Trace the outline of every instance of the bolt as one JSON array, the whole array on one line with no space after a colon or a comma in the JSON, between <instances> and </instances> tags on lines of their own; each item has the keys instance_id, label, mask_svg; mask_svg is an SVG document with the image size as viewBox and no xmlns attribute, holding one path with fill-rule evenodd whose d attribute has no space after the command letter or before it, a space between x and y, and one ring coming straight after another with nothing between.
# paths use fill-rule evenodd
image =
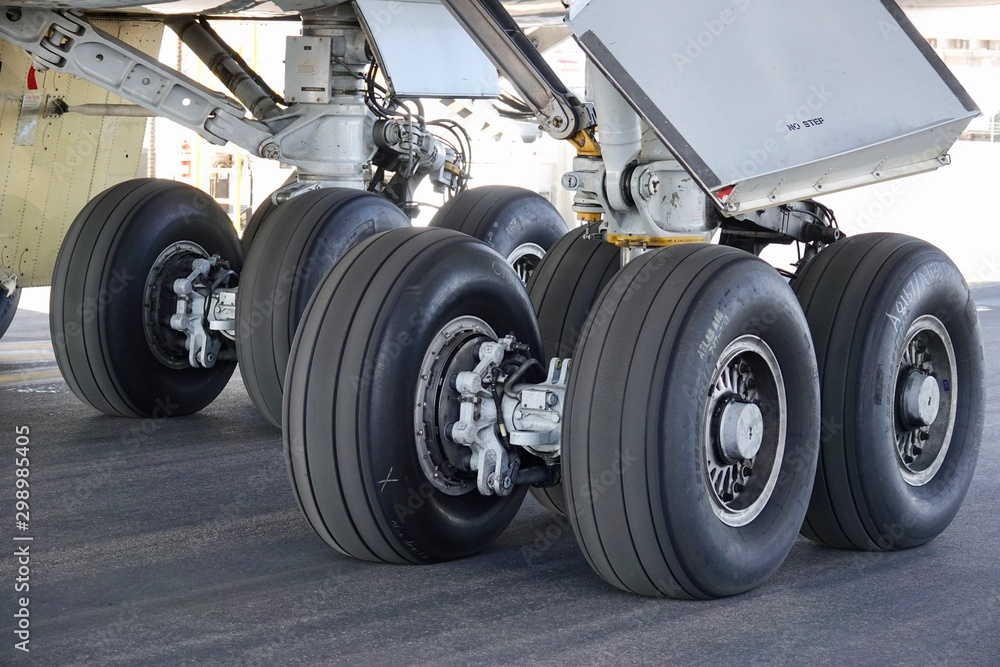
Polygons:
<instances>
[{"instance_id":1,"label":"bolt","mask_svg":"<svg viewBox=\"0 0 1000 667\"><path fill-rule=\"evenodd\" d=\"M262 145L260 152L261 156L270 160L277 160L280 156L280 147L275 142L270 142Z\"/></svg>"},{"instance_id":2,"label":"bolt","mask_svg":"<svg viewBox=\"0 0 1000 667\"><path fill-rule=\"evenodd\" d=\"M640 177L639 184L639 195L645 199L652 199L659 191L661 182L659 178L656 174L650 172L646 172Z\"/></svg>"},{"instance_id":3,"label":"bolt","mask_svg":"<svg viewBox=\"0 0 1000 667\"><path fill-rule=\"evenodd\" d=\"M573 172L565 174L562 179L562 184L565 190L574 191L580 189L583 185L582 180L578 174Z\"/></svg>"}]
</instances>

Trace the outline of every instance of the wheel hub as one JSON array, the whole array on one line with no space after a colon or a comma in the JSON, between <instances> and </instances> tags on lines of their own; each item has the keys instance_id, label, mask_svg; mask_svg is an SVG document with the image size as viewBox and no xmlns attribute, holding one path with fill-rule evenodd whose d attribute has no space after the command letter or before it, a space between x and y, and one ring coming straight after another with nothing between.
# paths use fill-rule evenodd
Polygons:
<instances>
[{"instance_id":1,"label":"wheel hub","mask_svg":"<svg viewBox=\"0 0 1000 667\"><path fill-rule=\"evenodd\" d=\"M763 441L763 416L759 407L753 403L744 402L740 400L729 400L723 409L719 422L717 436L723 458L728 464L734 464L744 460L751 460L756 457Z\"/></svg>"},{"instance_id":2,"label":"wheel hub","mask_svg":"<svg viewBox=\"0 0 1000 667\"><path fill-rule=\"evenodd\" d=\"M473 492L477 487L477 474L472 471L470 450L453 442L448 436L449 426L459 420L460 394L453 385L456 373L473 369L478 362L477 351L481 343L498 340L496 334L487 323L477 317L462 317L450 322L435 335L424 356L417 385L414 412L414 430L418 459L427 480L438 490L448 495L457 496Z\"/></svg>"},{"instance_id":3,"label":"wheel hub","mask_svg":"<svg viewBox=\"0 0 1000 667\"><path fill-rule=\"evenodd\" d=\"M936 379L923 371L914 369L910 371L903 383L900 405L900 410L903 422L912 429L925 427L933 424L939 414L941 393Z\"/></svg>"},{"instance_id":4,"label":"wheel hub","mask_svg":"<svg viewBox=\"0 0 1000 667\"><path fill-rule=\"evenodd\" d=\"M725 524L735 527L748 525L764 510L774 490L784 457L787 418L784 382L776 357L766 343L757 336L748 335L737 339L728 345L721 355L711 382L706 410L704 435L705 445L706 481L714 513Z\"/></svg>"},{"instance_id":5,"label":"wheel hub","mask_svg":"<svg viewBox=\"0 0 1000 667\"><path fill-rule=\"evenodd\" d=\"M507 261L512 266L524 285L526 285L543 258L545 254L545 250L537 244L531 243L527 243L519 246L508 256Z\"/></svg>"},{"instance_id":6,"label":"wheel hub","mask_svg":"<svg viewBox=\"0 0 1000 667\"><path fill-rule=\"evenodd\" d=\"M932 316L924 316L917 319L910 328L904 341L900 361L897 368L894 400L895 412L895 433L897 460L902 475L907 484L918 487L928 484L941 468L947 455L957 414L957 387L955 350L949 334L941 321Z\"/></svg>"},{"instance_id":7,"label":"wheel hub","mask_svg":"<svg viewBox=\"0 0 1000 667\"><path fill-rule=\"evenodd\" d=\"M158 257L149 271L145 286L143 316L147 343L156 358L168 368L183 369L190 367L185 335L171 327L171 318L176 312L177 296L174 290L174 282L191 274L194 260L209 258L208 253L197 243L182 241L168 246Z\"/></svg>"}]
</instances>

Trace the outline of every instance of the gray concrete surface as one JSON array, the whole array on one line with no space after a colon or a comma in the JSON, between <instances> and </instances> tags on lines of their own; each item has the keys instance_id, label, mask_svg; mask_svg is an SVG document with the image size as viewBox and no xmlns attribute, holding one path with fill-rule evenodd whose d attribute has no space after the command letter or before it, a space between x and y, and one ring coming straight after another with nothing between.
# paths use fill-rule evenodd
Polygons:
<instances>
[{"instance_id":1,"label":"gray concrete surface","mask_svg":"<svg viewBox=\"0 0 1000 667\"><path fill-rule=\"evenodd\" d=\"M389 567L357 562L337 555L310 532L291 495L278 433L257 416L238 377L203 415L166 422L139 422L101 416L79 403L54 373L45 315L23 309L0 347L0 480L0 537L5 545L0 562L0 664L76 665L565 664L740 665L1000 665L1000 519L1000 454L997 435L1000 419L1000 286L977 287L988 354L986 435L978 472L965 506L950 529L930 545L904 554L862 554L825 549L800 539L776 576L760 589L735 599L696 603L644 599L616 591L590 572L569 530L530 500L502 539L484 555L434 567ZM31 427L31 654L15 651L14 541L14 428Z\"/></svg>"}]
</instances>

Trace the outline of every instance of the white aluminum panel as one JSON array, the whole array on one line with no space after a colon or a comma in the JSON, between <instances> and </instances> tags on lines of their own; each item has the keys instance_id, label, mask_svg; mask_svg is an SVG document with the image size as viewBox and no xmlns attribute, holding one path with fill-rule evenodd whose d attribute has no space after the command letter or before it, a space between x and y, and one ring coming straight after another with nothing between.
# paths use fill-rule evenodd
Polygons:
<instances>
[{"instance_id":1,"label":"white aluminum panel","mask_svg":"<svg viewBox=\"0 0 1000 667\"><path fill-rule=\"evenodd\" d=\"M361 16L376 46L378 60L389 78L392 91L400 98L494 98L500 95L498 72L493 65L442 4L436 0L400 2L396 0L356 0Z\"/></svg>"},{"instance_id":2,"label":"white aluminum panel","mask_svg":"<svg viewBox=\"0 0 1000 667\"><path fill-rule=\"evenodd\" d=\"M632 0L627 13L617 0L589 0L570 23L584 49L709 193L722 195L731 210L757 208L939 167L962 130L979 112L975 104L891 0L699 0Z\"/></svg>"}]
</instances>

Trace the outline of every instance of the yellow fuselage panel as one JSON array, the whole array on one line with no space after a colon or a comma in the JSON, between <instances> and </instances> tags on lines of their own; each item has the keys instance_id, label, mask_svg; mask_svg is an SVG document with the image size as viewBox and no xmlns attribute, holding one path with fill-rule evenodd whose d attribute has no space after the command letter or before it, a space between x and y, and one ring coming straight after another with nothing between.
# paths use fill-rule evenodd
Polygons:
<instances>
[{"instance_id":1,"label":"yellow fuselage panel","mask_svg":"<svg viewBox=\"0 0 1000 667\"><path fill-rule=\"evenodd\" d=\"M49 285L60 244L74 218L94 196L111 186L137 176L147 120L142 118L92 117L70 114L59 117L45 117L41 110L54 100L63 99L69 104L123 104L123 100L83 80L50 71L36 74L38 90L28 92L27 83L30 60L22 50L0 39L0 207L0 264L18 276L18 284L25 287ZM164 26L151 22L101 22L95 24L102 30L150 54L158 54Z\"/></svg>"}]
</instances>

